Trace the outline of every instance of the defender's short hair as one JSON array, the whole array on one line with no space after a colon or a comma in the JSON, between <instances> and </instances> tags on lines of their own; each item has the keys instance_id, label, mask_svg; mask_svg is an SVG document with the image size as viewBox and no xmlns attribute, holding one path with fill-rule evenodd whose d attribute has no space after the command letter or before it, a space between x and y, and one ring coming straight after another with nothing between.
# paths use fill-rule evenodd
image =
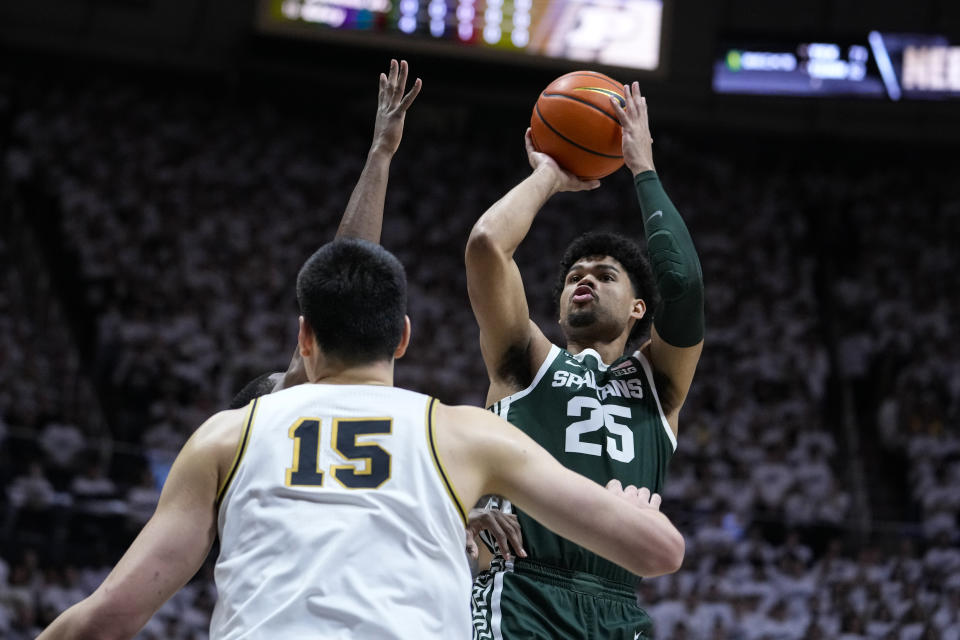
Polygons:
<instances>
[{"instance_id":1,"label":"defender's short hair","mask_svg":"<svg viewBox=\"0 0 960 640\"><path fill-rule=\"evenodd\" d=\"M276 383L271 379L275 372L269 372L259 376L248 383L241 389L231 402L228 408L233 409L244 407L254 399L272 392Z\"/></svg>"},{"instance_id":2,"label":"defender's short hair","mask_svg":"<svg viewBox=\"0 0 960 640\"><path fill-rule=\"evenodd\" d=\"M341 238L322 246L303 265L297 277L297 297L301 314L314 333L318 345L325 355L347 364L363 364L391 358L402 338L407 304L407 287L405 271L395 256L377 244L354 238Z\"/></svg>"},{"instance_id":3,"label":"defender's short hair","mask_svg":"<svg viewBox=\"0 0 960 640\"><path fill-rule=\"evenodd\" d=\"M554 287L553 295L558 315L560 311L560 300L567 274L572 266L580 259L592 256L608 256L617 260L626 270L633 288L635 296L644 300L647 310L643 318L637 321L631 331L628 342L633 342L645 336L653 320L654 313L660 302L651 266L640 244L630 238L615 233L594 231L585 233L573 240L564 253L559 265L559 272Z\"/></svg>"}]
</instances>

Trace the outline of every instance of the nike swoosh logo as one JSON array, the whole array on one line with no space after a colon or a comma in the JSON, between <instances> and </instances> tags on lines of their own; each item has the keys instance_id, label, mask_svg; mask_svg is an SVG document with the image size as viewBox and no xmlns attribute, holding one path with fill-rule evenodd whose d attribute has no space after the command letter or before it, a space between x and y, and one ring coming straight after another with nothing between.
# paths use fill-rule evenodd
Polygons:
<instances>
[{"instance_id":1,"label":"nike swoosh logo","mask_svg":"<svg viewBox=\"0 0 960 640\"><path fill-rule=\"evenodd\" d=\"M647 219L647 223L650 223L655 217L662 216L663 214L662 210L657 210Z\"/></svg>"},{"instance_id":2,"label":"nike swoosh logo","mask_svg":"<svg viewBox=\"0 0 960 640\"><path fill-rule=\"evenodd\" d=\"M639 632L635 632L634 639L634 640L638 640L641 636L641 633Z\"/></svg>"},{"instance_id":3,"label":"nike swoosh logo","mask_svg":"<svg viewBox=\"0 0 960 640\"><path fill-rule=\"evenodd\" d=\"M566 363L571 365L574 366L582 368L584 365L580 362L579 361L570 359L566 359Z\"/></svg>"}]
</instances>

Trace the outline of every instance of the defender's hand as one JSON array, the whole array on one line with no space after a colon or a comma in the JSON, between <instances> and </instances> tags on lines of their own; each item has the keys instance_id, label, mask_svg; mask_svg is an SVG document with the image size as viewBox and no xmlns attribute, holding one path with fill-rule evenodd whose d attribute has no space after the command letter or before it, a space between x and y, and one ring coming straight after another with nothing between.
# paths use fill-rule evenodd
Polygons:
<instances>
[{"instance_id":1,"label":"defender's hand","mask_svg":"<svg viewBox=\"0 0 960 640\"><path fill-rule=\"evenodd\" d=\"M531 131L528 127L525 136L525 145L529 163L535 171L544 171L549 172L553 180L553 192L570 192L597 189L600 185L600 180L583 180L571 173L561 168L552 157L535 149L531 137Z\"/></svg>"},{"instance_id":2,"label":"defender's hand","mask_svg":"<svg viewBox=\"0 0 960 640\"><path fill-rule=\"evenodd\" d=\"M607 483L606 487L608 491L636 506L642 508L650 508L658 512L662 501L660 494L655 493L651 494L650 490L645 487L638 488L632 485L630 485L624 488L619 480L613 479Z\"/></svg>"},{"instance_id":3,"label":"defender's hand","mask_svg":"<svg viewBox=\"0 0 960 640\"><path fill-rule=\"evenodd\" d=\"M468 521L468 534L475 538L483 530L489 531L496 541L502 553L506 559L511 559L510 549L511 545L520 557L527 557L526 553L522 546L522 535L517 516L513 514L504 513L498 509L472 509L469 514ZM478 550L475 543L472 548L468 547L472 557L477 558Z\"/></svg>"},{"instance_id":4,"label":"defender's hand","mask_svg":"<svg viewBox=\"0 0 960 640\"><path fill-rule=\"evenodd\" d=\"M393 155L398 149L402 136L405 114L421 90L422 82L418 77L408 92L404 95L408 74L408 63L403 59L398 64L396 60L391 60L388 74L380 73L378 104L374 135L371 150L378 151Z\"/></svg>"},{"instance_id":5,"label":"defender's hand","mask_svg":"<svg viewBox=\"0 0 960 640\"><path fill-rule=\"evenodd\" d=\"M616 98L611 98L611 103L616 113L622 128L622 146L624 162L634 175L651 170L655 170L652 154L652 137L650 133L646 101L640 93L638 81L630 85L624 85L624 98L625 106L621 107L620 103Z\"/></svg>"}]
</instances>

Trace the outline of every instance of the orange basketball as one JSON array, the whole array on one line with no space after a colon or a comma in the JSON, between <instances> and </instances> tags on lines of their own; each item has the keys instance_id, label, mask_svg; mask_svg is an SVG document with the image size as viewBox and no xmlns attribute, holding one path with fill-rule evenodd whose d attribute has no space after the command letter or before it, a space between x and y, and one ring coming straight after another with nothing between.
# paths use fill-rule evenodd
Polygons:
<instances>
[{"instance_id":1,"label":"orange basketball","mask_svg":"<svg viewBox=\"0 0 960 640\"><path fill-rule=\"evenodd\" d=\"M623 165L620 125L610 101L614 96L624 105L623 85L604 74L590 71L575 71L561 76L549 84L538 98L531 117L531 138L536 149L549 155L563 168L584 179L599 179L612 173Z\"/></svg>"}]
</instances>

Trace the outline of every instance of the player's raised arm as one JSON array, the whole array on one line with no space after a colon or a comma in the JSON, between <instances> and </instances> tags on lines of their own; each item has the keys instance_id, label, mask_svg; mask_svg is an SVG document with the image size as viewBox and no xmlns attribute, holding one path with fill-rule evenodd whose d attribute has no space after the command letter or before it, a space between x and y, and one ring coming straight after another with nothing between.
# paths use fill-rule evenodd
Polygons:
<instances>
[{"instance_id":1,"label":"player's raised arm","mask_svg":"<svg viewBox=\"0 0 960 640\"><path fill-rule=\"evenodd\" d=\"M536 215L549 198L558 192L594 189L600 185L599 180L585 181L561 169L552 158L533 149L528 129L525 139L526 150L533 172L488 209L475 224L468 239L465 255L469 298L480 329L481 351L492 383L488 400L495 400L513 391L505 388L531 371L519 372L508 370L511 364L522 360L522 367L537 366L550 348L547 339L531 321L520 272L514 260L514 253L527 234Z\"/></svg>"},{"instance_id":2,"label":"player's raised arm","mask_svg":"<svg viewBox=\"0 0 960 640\"><path fill-rule=\"evenodd\" d=\"M418 77L408 92L404 93L408 76L408 66L406 60L391 60L389 72L380 74L378 104L373 140L362 173L352 193L338 229L336 236L355 237L376 243L380 242L385 197L391 160L398 149L402 136L406 113L421 90L422 82Z\"/></svg>"},{"instance_id":3,"label":"player's raised arm","mask_svg":"<svg viewBox=\"0 0 960 640\"><path fill-rule=\"evenodd\" d=\"M103 640L132 638L161 606L197 572L206 557L217 534L216 507L217 495L237 447L244 411L234 410L217 414L200 427L184 446L173 465L164 486L156 511L116 566L93 594L66 610L39 636L39 640L69 639L74 640L92 639Z\"/></svg>"},{"instance_id":4,"label":"player's raised arm","mask_svg":"<svg viewBox=\"0 0 960 640\"><path fill-rule=\"evenodd\" d=\"M689 232L681 216L663 189L654 167L646 101L640 94L638 82L625 86L625 104L622 108L617 100L610 100L622 124L624 161L633 174L642 214L650 259L662 303L655 313L648 354L652 365L659 378L658 391L667 418L676 433L679 411L688 393L702 350L705 330L703 278L699 260Z\"/></svg>"},{"instance_id":5,"label":"player's raised arm","mask_svg":"<svg viewBox=\"0 0 960 640\"><path fill-rule=\"evenodd\" d=\"M401 142L406 113L423 87L420 77L415 80L409 91L404 92L408 78L408 62L391 59L389 73L380 73L378 103L373 138L364 167L349 200L336 233L336 237L355 237L380 244L386 191L388 183L390 164ZM295 350L286 372L277 376L273 391L289 388L306 382L306 376L299 350Z\"/></svg>"},{"instance_id":6,"label":"player's raised arm","mask_svg":"<svg viewBox=\"0 0 960 640\"><path fill-rule=\"evenodd\" d=\"M469 502L486 493L494 493L505 496L536 520L555 532L640 576L655 576L679 570L685 550L684 538L665 515L659 512L659 497L633 487L624 488L615 480L606 489L586 478L566 468L525 434L489 412L471 407L450 407L440 406L437 414L438 422L437 442L441 457L461 498Z\"/></svg>"}]
</instances>

